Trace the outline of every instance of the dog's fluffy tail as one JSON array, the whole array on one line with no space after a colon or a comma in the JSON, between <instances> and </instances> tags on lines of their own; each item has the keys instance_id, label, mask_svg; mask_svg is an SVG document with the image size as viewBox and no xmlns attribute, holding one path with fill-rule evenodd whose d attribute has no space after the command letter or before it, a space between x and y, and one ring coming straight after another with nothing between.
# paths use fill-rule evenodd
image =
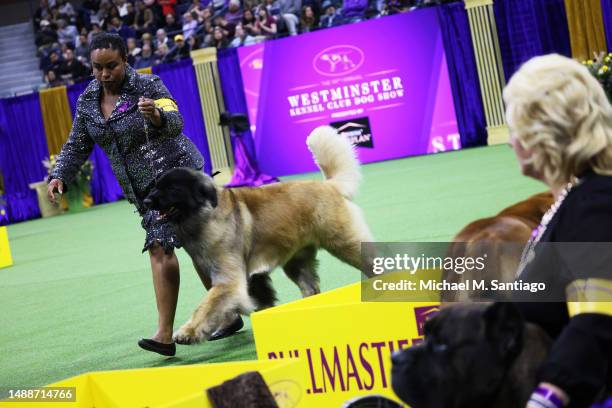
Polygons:
<instances>
[{"instance_id":1,"label":"dog's fluffy tail","mask_svg":"<svg viewBox=\"0 0 612 408\"><path fill-rule=\"evenodd\" d=\"M339 135L335 129L329 126L321 126L312 131L307 140L307 144L309 149L313 154L315 161L319 166L328 182L333 184L345 198L351 199L356 195L361 178L361 172L354 147L348 139Z\"/></svg>"}]
</instances>

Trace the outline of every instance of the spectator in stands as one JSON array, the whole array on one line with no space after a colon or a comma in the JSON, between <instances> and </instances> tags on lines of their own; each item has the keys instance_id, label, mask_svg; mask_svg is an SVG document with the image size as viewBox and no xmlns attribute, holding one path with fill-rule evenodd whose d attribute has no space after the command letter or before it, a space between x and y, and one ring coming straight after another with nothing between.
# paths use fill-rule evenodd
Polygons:
<instances>
[{"instance_id":1,"label":"spectator in stands","mask_svg":"<svg viewBox=\"0 0 612 408\"><path fill-rule=\"evenodd\" d=\"M227 48L229 44L229 42L226 35L224 30L220 27L216 26L214 29L211 42L208 46L213 47L220 49Z\"/></svg>"},{"instance_id":2,"label":"spectator in stands","mask_svg":"<svg viewBox=\"0 0 612 408\"><path fill-rule=\"evenodd\" d=\"M256 43L256 39L245 31L242 24L237 24L235 31L235 36L229 45L229 47L235 47L246 46L251 45Z\"/></svg>"},{"instance_id":3,"label":"spectator in stands","mask_svg":"<svg viewBox=\"0 0 612 408\"><path fill-rule=\"evenodd\" d=\"M114 3L119 13L119 16L122 20L128 13L128 9L127 4L129 4L129 2L125 0L114 0Z\"/></svg>"},{"instance_id":4,"label":"spectator in stands","mask_svg":"<svg viewBox=\"0 0 612 408\"><path fill-rule=\"evenodd\" d=\"M141 52L141 47L140 49L137 45L136 38L132 37L131 37L126 40L127 51L127 61L130 66L134 67L134 65L138 56L139 56Z\"/></svg>"},{"instance_id":5,"label":"spectator in stands","mask_svg":"<svg viewBox=\"0 0 612 408\"><path fill-rule=\"evenodd\" d=\"M208 44L212 41L212 37L214 29L214 27L211 20L207 19L208 20L205 20L202 26L202 32L204 40L204 44Z\"/></svg>"},{"instance_id":6,"label":"spectator in stands","mask_svg":"<svg viewBox=\"0 0 612 408\"><path fill-rule=\"evenodd\" d=\"M207 20L212 20L213 14L213 10L210 6L203 9L198 18L199 23L202 23Z\"/></svg>"},{"instance_id":7,"label":"spectator in stands","mask_svg":"<svg viewBox=\"0 0 612 408\"><path fill-rule=\"evenodd\" d=\"M70 44L74 46L76 44L76 40L78 36L77 28L73 25L68 25L65 19L60 19L58 22L58 31L57 29L58 37L58 41L62 44Z\"/></svg>"},{"instance_id":8,"label":"spectator in stands","mask_svg":"<svg viewBox=\"0 0 612 408\"><path fill-rule=\"evenodd\" d=\"M201 48L201 42L198 36L197 35L193 35L187 39L187 42L191 51L193 51Z\"/></svg>"},{"instance_id":9,"label":"spectator in stands","mask_svg":"<svg viewBox=\"0 0 612 408\"><path fill-rule=\"evenodd\" d=\"M58 35L56 31L50 26L50 22L47 20L41 20L40 25L40 31L36 34L35 41L36 46L40 48L39 49L48 47L49 46L58 40Z\"/></svg>"},{"instance_id":10,"label":"spectator in stands","mask_svg":"<svg viewBox=\"0 0 612 408\"><path fill-rule=\"evenodd\" d=\"M174 36L174 41L175 45L173 49L171 49L166 58L167 61L170 62L178 61L184 59L189 58L190 54L189 44L185 43L183 35L179 35Z\"/></svg>"},{"instance_id":11,"label":"spectator in stands","mask_svg":"<svg viewBox=\"0 0 612 408\"><path fill-rule=\"evenodd\" d=\"M280 7L280 14L290 35L297 35L297 29L299 21L298 15L300 14L301 4L301 0L278 0Z\"/></svg>"},{"instance_id":12,"label":"spectator in stands","mask_svg":"<svg viewBox=\"0 0 612 408\"><path fill-rule=\"evenodd\" d=\"M143 34L141 38L141 46L143 46L146 44L150 45L150 46L152 50L154 48L152 35L149 33L147 32Z\"/></svg>"},{"instance_id":13,"label":"spectator in stands","mask_svg":"<svg viewBox=\"0 0 612 408\"><path fill-rule=\"evenodd\" d=\"M60 15L67 19L68 21L72 22L76 22L76 13L73 6L72 5L69 1L63 0L58 0L57 3L58 8Z\"/></svg>"},{"instance_id":14,"label":"spectator in stands","mask_svg":"<svg viewBox=\"0 0 612 408\"><path fill-rule=\"evenodd\" d=\"M224 16L217 16L215 19L214 23L215 26L219 27L224 30L226 38L233 38L235 34L235 27L236 25L227 21Z\"/></svg>"},{"instance_id":15,"label":"spectator in stands","mask_svg":"<svg viewBox=\"0 0 612 408\"><path fill-rule=\"evenodd\" d=\"M88 46L87 35L83 34L82 34L78 36L77 45L75 49L75 54L77 58L82 61L84 60L88 60L88 53L89 55Z\"/></svg>"},{"instance_id":16,"label":"spectator in stands","mask_svg":"<svg viewBox=\"0 0 612 408\"><path fill-rule=\"evenodd\" d=\"M174 15L176 14L175 9L175 4L178 2L175 0L157 0L158 4L162 7L162 13L164 17L168 15L168 14L172 14Z\"/></svg>"},{"instance_id":17,"label":"spectator in stands","mask_svg":"<svg viewBox=\"0 0 612 408\"><path fill-rule=\"evenodd\" d=\"M242 21L243 16L243 12L240 6L240 0L230 0L228 6L228 10L224 17L230 23L235 25Z\"/></svg>"},{"instance_id":18,"label":"spectator in stands","mask_svg":"<svg viewBox=\"0 0 612 408\"><path fill-rule=\"evenodd\" d=\"M324 28L328 28L333 26L337 26L343 24L343 20L341 14L337 13L336 9L334 5L330 0L326 0L322 5L323 11L324 9L325 15L321 19L320 23L320 27Z\"/></svg>"},{"instance_id":19,"label":"spectator in stands","mask_svg":"<svg viewBox=\"0 0 612 408\"><path fill-rule=\"evenodd\" d=\"M135 24L136 12L133 3L129 2L126 3L126 7L127 13L121 17L124 24L131 27Z\"/></svg>"},{"instance_id":20,"label":"spectator in stands","mask_svg":"<svg viewBox=\"0 0 612 408\"><path fill-rule=\"evenodd\" d=\"M89 33L87 37L88 44L89 43L91 43L94 36L98 34L103 32L99 23L92 23L92 29Z\"/></svg>"},{"instance_id":21,"label":"spectator in stands","mask_svg":"<svg viewBox=\"0 0 612 408\"><path fill-rule=\"evenodd\" d=\"M365 20L365 13L367 9L368 5L368 0L344 0L342 11L342 15L344 19L344 23L353 23Z\"/></svg>"},{"instance_id":22,"label":"spectator in stands","mask_svg":"<svg viewBox=\"0 0 612 408\"><path fill-rule=\"evenodd\" d=\"M199 0L193 0L188 9L187 12L191 13L195 13L195 18L200 25L205 19L212 17L212 7L205 7L201 4Z\"/></svg>"},{"instance_id":23,"label":"spectator in stands","mask_svg":"<svg viewBox=\"0 0 612 408\"><path fill-rule=\"evenodd\" d=\"M88 69L77 59L74 56L72 49L68 48L64 54L64 60L60 68L59 73L63 81L68 84L71 84L82 81L88 77L90 73Z\"/></svg>"},{"instance_id":24,"label":"spectator in stands","mask_svg":"<svg viewBox=\"0 0 612 408\"><path fill-rule=\"evenodd\" d=\"M103 27L105 21L110 15L110 10L112 5L110 0L101 0L98 7L96 13L91 16L91 20L92 24L96 23Z\"/></svg>"},{"instance_id":25,"label":"spectator in stands","mask_svg":"<svg viewBox=\"0 0 612 408\"><path fill-rule=\"evenodd\" d=\"M135 69L140 69L153 66L156 59L151 48L150 44L143 44L141 54L136 59L134 66Z\"/></svg>"},{"instance_id":26,"label":"spectator in stands","mask_svg":"<svg viewBox=\"0 0 612 408\"><path fill-rule=\"evenodd\" d=\"M165 20L166 24L164 28L165 28L166 32L170 34L171 33L173 34L178 32L182 32L182 25L176 21L176 19L174 15L173 14L169 14L165 16Z\"/></svg>"},{"instance_id":27,"label":"spectator in stands","mask_svg":"<svg viewBox=\"0 0 612 408\"><path fill-rule=\"evenodd\" d=\"M318 23L317 19L315 15L312 7L307 5L303 7L300 20L300 33L304 33L313 31L317 29Z\"/></svg>"},{"instance_id":28,"label":"spectator in stands","mask_svg":"<svg viewBox=\"0 0 612 408\"><path fill-rule=\"evenodd\" d=\"M167 44L163 43L164 44L159 44L156 50L155 55L155 60L156 58L155 64L165 63L166 62L166 58L169 52L169 48Z\"/></svg>"},{"instance_id":29,"label":"spectator in stands","mask_svg":"<svg viewBox=\"0 0 612 408\"><path fill-rule=\"evenodd\" d=\"M257 17L256 28L260 31L262 35L268 38L275 38L277 31L277 25L275 19L270 16L266 7L261 7L257 13Z\"/></svg>"},{"instance_id":30,"label":"spectator in stands","mask_svg":"<svg viewBox=\"0 0 612 408\"><path fill-rule=\"evenodd\" d=\"M137 35L140 36L146 32L150 32L154 28L155 20L154 15L151 9L145 6L145 5L142 1L138 0L136 3L136 13L133 27L136 31Z\"/></svg>"},{"instance_id":31,"label":"spectator in stands","mask_svg":"<svg viewBox=\"0 0 612 408\"><path fill-rule=\"evenodd\" d=\"M108 27L107 29L108 24L112 22L113 18L117 17L120 21L121 19L120 15L119 17L119 12L117 8L114 4L111 4L107 16L102 24L103 29L107 30L108 32Z\"/></svg>"},{"instance_id":32,"label":"spectator in stands","mask_svg":"<svg viewBox=\"0 0 612 408\"><path fill-rule=\"evenodd\" d=\"M119 34L119 31L121 27L121 25L119 17L111 17L113 18L109 18L106 24L106 28L105 31L112 34Z\"/></svg>"},{"instance_id":33,"label":"spectator in stands","mask_svg":"<svg viewBox=\"0 0 612 408\"><path fill-rule=\"evenodd\" d=\"M227 9L226 6L226 0L212 0L210 4L212 5L213 9L213 18L219 15L221 15L225 13Z\"/></svg>"},{"instance_id":34,"label":"spectator in stands","mask_svg":"<svg viewBox=\"0 0 612 408\"><path fill-rule=\"evenodd\" d=\"M253 9L245 9L242 21L242 27L246 33L252 36L256 36L262 33L260 31L257 27L257 22L252 10Z\"/></svg>"},{"instance_id":35,"label":"spectator in stands","mask_svg":"<svg viewBox=\"0 0 612 408\"><path fill-rule=\"evenodd\" d=\"M48 21L50 17L50 12L47 0L40 0L40 4L33 15L33 19L34 29L37 30L41 27L41 22L44 20Z\"/></svg>"},{"instance_id":36,"label":"spectator in stands","mask_svg":"<svg viewBox=\"0 0 612 408\"><path fill-rule=\"evenodd\" d=\"M182 31L185 38L187 38L191 37L194 33L197 27L197 22L192 13L187 12L183 16L183 20Z\"/></svg>"},{"instance_id":37,"label":"spectator in stands","mask_svg":"<svg viewBox=\"0 0 612 408\"><path fill-rule=\"evenodd\" d=\"M49 20L51 24L57 27L58 23L59 20L63 18L62 17L59 11L59 8L57 7L53 7L51 8L50 9L50 15Z\"/></svg>"},{"instance_id":38,"label":"spectator in stands","mask_svg":"<svg viewBox=\"0 0 612 408\"><path fill-rule=\"evenodd\" d=\"M116 16L111 18L111 25L107 31L111 33L116 33L120 35L124 40L131 37L135 37L137 35L135 31L130 27L123 23L119 17Z\"/></svg>"},{"instance_id":39,"label":"spectator in stands","mask_svg":"<svg viewBox=\"0 0 612 408\"><path fill-rule=\"evenodd\" d=\"M165 44L168 48L169 49L173 47L173 44L166 32L163 28L159 28L156 32L156 36L154 42L156 49L162 44Z\"/></svg>"},{"instance_id":40,"label":"spectator in stands","mask_svg":"<svg viewBox=\"0 0 612 408\"><path fill-rule=\"evenodd\" d=\"M58 50L52 49L49 53L47 57L42 59L40 66L42 70L46 73L51 70L58 71L60 70L61 64L62 62L60 58L60 54Z\"/></svg>"},{"instance_id":41,"label":"spectator in stands","mask_svg":"<svg viewBox=\"0 0 612 408\"><path fill-rule=\"evenodd\" d=\"M280 14L281 14L280 8L280 4L278 0L264 0L263 3L258 6L257 9L256 15L258 14L260 9L262 8L266 8L268 15L275 19L277 23L281 20ZM282 25L283 24L285 23L281 21Z\"/></svg>"}]
</instances>

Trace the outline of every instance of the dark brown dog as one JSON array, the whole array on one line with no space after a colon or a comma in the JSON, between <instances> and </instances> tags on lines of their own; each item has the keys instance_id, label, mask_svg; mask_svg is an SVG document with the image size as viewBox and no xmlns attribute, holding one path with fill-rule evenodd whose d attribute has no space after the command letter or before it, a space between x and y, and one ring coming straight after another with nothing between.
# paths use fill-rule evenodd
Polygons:
<instances>
[{"instance_id":1,"label":"dark brown dog","mask_svg":"<svg viewBox=\"0 0 612 408\"><path fill-rule=\"evenodd\" d=\"M537 383L537 370L547 356L551 342L546 333L537 326L525 322L519 311L510 303L471 303L447 306L425 323L425 343L396 353L392 357L392 386L395 393L413 408L523 408Z\"/></svg>"},{"instance_id":2,"label":"dark brown dog","mask_svg":"<svg viewBox=\"0 0 612 408\"><path fill-rule=\"evenodd\" d=\"M487 254L486 270L483 275L477 278L485 280L488 286L493 279L502 282L514 282L523 247L528 241L533 231L539 224L544 214L555 201L550 191L534 195L527 199L505 209L495 216L474 221L461 230L454 238L447 255L453 257L468 257L477 258ZM441 295L442 302L451 302L480 299L487 295L478 290L466 290L464 291L444 291ZM460 283L475 277L456 273L450 270L445 270L443 278L449 282Z\"/></svg>"}]
</instances>

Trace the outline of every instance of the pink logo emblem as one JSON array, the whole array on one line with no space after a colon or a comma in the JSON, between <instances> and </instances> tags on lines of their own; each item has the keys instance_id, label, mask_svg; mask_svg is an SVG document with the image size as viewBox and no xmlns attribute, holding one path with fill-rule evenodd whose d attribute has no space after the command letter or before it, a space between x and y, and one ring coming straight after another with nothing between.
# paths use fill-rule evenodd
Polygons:
<instances>
[{"instance_id":1,"label":"pink logo emblem","mask_svg":"<svg viewBox=\"0 0 612 408\"><path fill-rule=\"evenodd\" d=\"M362 50L352 45L337 45L325 49L317 54L313 60L313 66L316 72L322 75L335 77L348 74L355 71L362 66L365 60L365 56Z\"/></svg>"}]
</instances>

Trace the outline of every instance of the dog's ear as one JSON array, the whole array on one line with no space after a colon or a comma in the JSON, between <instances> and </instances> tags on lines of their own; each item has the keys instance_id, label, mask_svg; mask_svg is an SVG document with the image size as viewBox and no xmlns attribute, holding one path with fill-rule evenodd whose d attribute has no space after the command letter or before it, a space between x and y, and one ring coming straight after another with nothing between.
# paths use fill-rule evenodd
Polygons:
<instances>
[{"instance_id":1,"label":"dog's ear","mask_svg":"<svg viewBox=\"0 0 612 408\"><path fill-rule=\"evenodd\" d=\"M522 344L524 325L524 320L519 310L512 303L498 302L488 307L485 311L484 316L486 335L487 339L498 351L503 358L512 358L522 349Z\"/></svg>"},{"instance_id":2,"label":"dog's ear","mask_svg":"<svg viewBox=\"0 0 612 408\"><path fill-rule=\"evenodd\" d=\"M217 207L218 203L217 191L213 182L203 182L198 184L197 195L198 193L199 198L202 203L210 202L213 208Z\"/></svg>"}]
</instances>

